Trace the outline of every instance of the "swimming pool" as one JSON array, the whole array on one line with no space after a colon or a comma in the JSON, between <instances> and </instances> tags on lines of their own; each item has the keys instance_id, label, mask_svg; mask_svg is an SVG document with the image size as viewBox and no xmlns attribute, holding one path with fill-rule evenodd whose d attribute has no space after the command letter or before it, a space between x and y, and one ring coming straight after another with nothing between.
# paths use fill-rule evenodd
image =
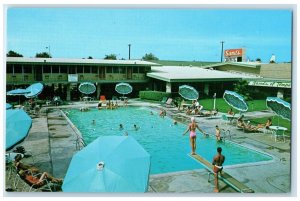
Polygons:
<instances>
[{"instance_id":1,"label":"swimming pool","mask_svg":"<svg viewBox=\"0 0 300 201\"><path fill-rule=\"evenodd\" d=\"M173 120L168 117L163 118L159 117L158 112L147 107L122 107L114 110L109 110L105 109L99 110L95 108L87 112L81 112L77 109L68 110L68 116L73 123L80 131L86 144L88 144L100 136L115 135L122 135L126 132L137 140L151 156L151 168L150 173L154 174L190 170L203 168L200 163L196 162L188 155L191 151L189 141L189 133L182 137L182 133L186 130L186 125L179 123L173 126ZM197 148L196 152L210 162L216 153L216 147L221 146L226 157L225 165L231 165L272 160L272 157L230 142L231 141L221 142L216 142L215 138L211 137L205 137L197 131ZM133 129L134 123L140 128L137 130ZM118 129L120 124L125 128L122 130ZM151 110L154 115L151 115Z\"/></svg>"}]
</instances>

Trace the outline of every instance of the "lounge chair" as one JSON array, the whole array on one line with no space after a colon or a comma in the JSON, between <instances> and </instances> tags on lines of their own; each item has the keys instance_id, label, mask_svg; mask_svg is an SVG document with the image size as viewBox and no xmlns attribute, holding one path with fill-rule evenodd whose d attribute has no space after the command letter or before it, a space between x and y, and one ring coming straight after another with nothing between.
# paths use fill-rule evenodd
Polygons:
<instances>
[{"instance_id":1,"label":"lounge chair","mask_svg":"<svg viewBox=\"0 0 300 201\"><path fill-rule=\"evenodd\" d=\"M286 138L285 131L286 130L275 130L273 134L275 138L275 142L277 142L279 138L282 138L283 142L285 142L285 136Z\"/></svg>"},{"instance_id":2,"label":"lounge chair","mask_svg":"<svg viewBox=\"0 0 300 201\"><path fill-rule=\"evenodd\" d=\"M166 107L173 107L173 99L172 98L168 98L168 99L165 104Z\"/></svg>"},{"instance_id":3,"label":"lounge chair","mask_svg":"<svg viewBox=\"0 0 300 201\"><path fill-rule=\"evenodd\" d=\"M163 105L165 105L168 99L168 97L163 97L160 104Z\"/></svg>"}]
</instances>

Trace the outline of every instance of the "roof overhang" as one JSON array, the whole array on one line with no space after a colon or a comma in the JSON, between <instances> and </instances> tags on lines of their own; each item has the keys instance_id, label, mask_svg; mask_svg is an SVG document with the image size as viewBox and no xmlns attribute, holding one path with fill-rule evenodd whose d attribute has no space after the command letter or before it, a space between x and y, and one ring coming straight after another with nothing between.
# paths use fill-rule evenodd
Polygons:
<instances>
[{"instance_id":1,"label":"roof overhang","mask_svg":"<svg viewBox=\"0 0 300 201\"><path fill-rule=\"evenodd\" d=\"M48 63L55 64L59 64L80 65L98 65L117 66L115 65L122 66L160 66L162 65L151 62L139 60L115 60L95 59L79 59L51 58L34 58L14 57L6 57L6 62L9 63L30 63L43 64Z\"/></svg>"},{"instance_id":2,"label":"roof overhang","mask_svg":"<svg viewBox=\"0 0 300 201\"><path fill-rule=\"evenodd\" d=\"M157 67L152 67L152 72L147 73L147 76L151 78L156 79L167 82L197 82L218 81L235 81L240 80L246 78L253 78L253 76L233 73L215 70L205 69L197 67L193 67L187 66L183 67L175 66L161 66L163 67L155 68Z\"/></svg>"}]
</instances>

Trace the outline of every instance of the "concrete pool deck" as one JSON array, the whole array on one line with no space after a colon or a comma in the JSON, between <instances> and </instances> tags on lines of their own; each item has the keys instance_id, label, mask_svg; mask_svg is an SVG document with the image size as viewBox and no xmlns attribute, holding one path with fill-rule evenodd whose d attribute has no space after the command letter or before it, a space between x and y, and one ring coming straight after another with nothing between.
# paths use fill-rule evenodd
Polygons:
<instances>
[{"instance_id":1,"label":"concrete pool deck","mask_svg":"<svg viewBox=\"0 0 300 201\"><path fill-rule=\"evenodd\" d=\"M33 157L23 159L24 162L33 163L38 166L41 170L49 172L56 177L62 178L64 177L73 154L78 151L76 148L76 140L77 138L76 129L72 127L60 112L60 108L79 108L83 106L96 107L96 102L90 103L74 102L73 104L59 107L46 107L42 109L39 116L33 119L33 125L27 138L20 144L30 151ZM284 142L275 142L270 134L260 133L245 133L230 125L229 128L234 135L231 140L235 143L272 155L274 160L268 162L230 166L225 166L224 170L235 178L255 191L255 194L281 194L288 196L291 192L291 148L289 139ZM213 181L208 182L208 171L204 169L199 169L195 170L163 174L150 175L149 185L149 189L147 193L158 195L164 193L185 193L185 195L198 196L204 196L212 194L214 186ZM196 117L196 120L205 131L212 133L216 124L220 124L220 119L211 119L203 117ZM236 191L220 180L220 194L225 193L236 193ZM130 100L129 105L161 107L159 104ZM266 112L249 113L245 113L247 117L270 116L273 114ZM6 177L6 189L11 188L15 191L20 191L20 188L14 189L11 178ZM176 110L166 108L168 115L177 114Z\"/></svg>"}]
</instances>

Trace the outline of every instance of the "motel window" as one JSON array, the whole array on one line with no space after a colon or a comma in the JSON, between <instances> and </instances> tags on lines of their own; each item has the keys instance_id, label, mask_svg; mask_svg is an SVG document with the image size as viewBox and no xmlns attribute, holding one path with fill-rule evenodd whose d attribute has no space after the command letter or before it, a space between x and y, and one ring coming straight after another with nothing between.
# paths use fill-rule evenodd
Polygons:
<instances>
[{"instance_id":1,"label":"motel window","mask_svg":"<svg viewBox=\"0 0 300 201\"><path fill-rule=\"evenodd\" d=\"M145 67L139 67L139 73L143 73L141 74L145 73Z\"/></svg>"},{"instance_id":2,"label":"motel window","mask_svg":"<svg viewBox=\"0 0 300 201\"><path fill-rule=\"evenodd\" d=\"M60 66L60 73L68 73L68 66Z\"/></svg>"},{"instance_id":3,"label":"motel window","mask_svg":"<svg viewBox=\"0 0 300 201\"><path fill-rule=\"evenodd\" d=\"M7 64L6 71L6 73L13 73L13 65L11 64Z\"/></svg>"},{"instance_id":4,"label":"motel window","mask_svg":"<svg viewBox=\"0 0 300 201\"><path fill-rule=\"evenodd\" d=\"M51 66L43 66L43 73L51 73Z\"/></svg>"},{"instance_id":5,"label":"motel window","mask_svg":"<svg viewBox=\"0 0 300 201\"><path fill-rule=\"evenodd\" d=\"M79 73L83 73L83 66L77 66L77 75Z\"/></svg>"},{"instance_id":6,"label":"motel window","mask_svg":"<svg viewBox=\"0 0 300 201\"><path fill-rule=\"evenodd\" d=\"M91 73L96 74L98 73L98 67L96 66L92 66L91 69Z\"/></svg>"},{"instance_id":7,"label":"motel window","mask_svg":"<svg viewBox=\"0 0 300 201\"><path fill-rule=\"evenodd\" d=\"M69 66L69 74L76 74L76 66Z\"/></svg>"},{"instance_id":8,"label":"motel window","mask_svg":"<svg viewBox=\"0 0 300 201\"><path fill-rule=\"evenodd\" d=\"M112 73L112 67L106 67L106 73Z\"/></svg>"},{"instance_id":9,"label":"motel window","mask_svg":"<svg viewBox=\"0 0 300 201\"><path fill-rule=\"evenodd\" d=\"M52 66L52 73L59 73L59 66Z\"/></svg>"},{"instance_id":10,"label":"motel window","mask_svg":"<svg viewBox=\"0 0 300 201\"><path fill-rule=\"evenodd\" d=\"M138 73L138 67L133 67L133 73Z\"/></svg>"},{"instance_id":11,"label":"motel window","mask_svg":"<svg viewBox=\"0 0 300 201\"><path fill-rule=\"evenodd\" d=\"M126 67L124 66L125 67L120 67L119 70L121 74L125 74L126 72Z\"/></svg>"},{"instance_id":12,"label":"motel window","mask_svg":"<svg viewBox=\"0 0 300 201\"><path fill-rule=\"evenodd\" d=\"M14 66L14 71L15 75L17 73L22 73L22 65L16 64Z\"/></svg>"},{"instance_id":13,"label":"motel window","mask_svg":"<svg viewBox=\"0 0 300 201\"><path fill-rule=\"evenodd\" d=\"M91 67L89 66L84 66L84 73L91 73Z\"/></svg>"},{"instance_id":14,"label":"motel window","mask_svg":"<svg viewBox=\"0 0 300 201\"><path fill-rule=\"evenodd\" d=\"M113 73L114 73L118 74L119 72L119 67L113 67Z\"/></svg>"},{"instance_id":15,"label":"motel window","mask_svg":"<svg viewBox=\"0 0 300 201\"><path fill-rule=\"evenodd\" d=\"M32 66L30 65L24 65L23 68L24 69L24 73L32 73Z\"/></svg>"}]
</instances>

